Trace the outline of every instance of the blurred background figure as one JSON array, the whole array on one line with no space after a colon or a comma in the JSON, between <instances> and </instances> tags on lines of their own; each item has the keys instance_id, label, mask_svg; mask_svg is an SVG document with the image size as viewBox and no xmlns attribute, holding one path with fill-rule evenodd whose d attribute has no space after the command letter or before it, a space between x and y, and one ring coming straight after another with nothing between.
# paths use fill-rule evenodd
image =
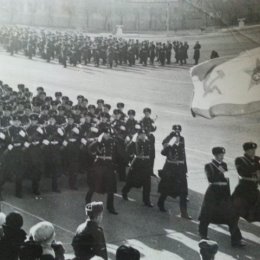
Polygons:
<instances>
[{"instance_id":1,"label":"blurred background figure","mask_svg":"<svg viewBox=\"0 0 260 260\"><path fill-rule=\"evenodd\" d=\"M218 52L214 50L212 50L211 54L210 59L218 58L219 56Z\"/></svg>"},{"instance_id":2,"label":"blurred background figure","mask_svg":"<svg viewBox=\"0 0 260 260\"><path fill-rule=\"evenodd\" d=\"M200 52L201 46L199 42L200 41L197 41L194 47L194 57L193 57L195 61L195 65L197 65L199 61L200 57Z\"/></svg>"}]
</instances>

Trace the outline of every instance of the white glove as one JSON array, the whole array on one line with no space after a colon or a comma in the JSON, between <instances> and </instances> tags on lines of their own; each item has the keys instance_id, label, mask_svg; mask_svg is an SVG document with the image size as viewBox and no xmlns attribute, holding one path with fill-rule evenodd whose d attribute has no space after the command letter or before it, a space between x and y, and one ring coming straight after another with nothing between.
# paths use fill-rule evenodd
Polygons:
<instances>
[{"instance_id":1,"label":"white glove","mask_svg":"<svg viewBox=\"0 0 260 260\"><path fill-rule=\"evenodd\" d=\"M87 144L87 140L85 138L81 138L81 142L84 146L85 145Z\"/></svg>"},{"instance_id":2,"label":"white glove","mask_svg":"<svg viewBox=\"0 0 260 260\"><path fill-rule=\"evenodd\" d=\"M29 148L30 147L30 143L26 142L24 143L24 147Z\"/></svg>"},{"instance_id":3,"label":"white glove","mask_svg":"<svg viewBox=\"0 0 260 260\"><path fill-rule=\"evenodd\" d=\"M141 126L138 124L136 124L135 127L135 129L139 130L140 128L141 130Z\"/></svg>"},{"instance_id":4,"label":"white glove","mask_svg":"<svg viewBox=\"0 0 260 260\"><path fill-rule=\"evenodd\" d=\"M175 135L174 137L172 137L168 144L171 146L172 146L176 143L177 139Z\"/></svg>"},{"instance_id":5,"label":"white glove","mask_svg":"<svg viewBox=\"0 0 260 260\"><path fill-rule=\"evenodd\" d=\"M37 132L41 134L42 136L43 132L43 129L40 127L38 127L37 130Z\"/></svg>"},{"instance_id":6,"label":"white glove","mask_svg":"<svg viewBox=\"0 0 260 260\"><path fill-rule=\"evenodd\" d=\"M79 134L79 129L76 127L75 126L72 130L75 134Z\"/></svg>"},{"instance_id":7,"label":"white glove","mask_svg":"<svg viewBox=\"0 0 260 260\"><path fill-rule=\"evenodd\" d=\"M134 142L134 144L137 140L138 133L136 133L132 138L132 142Z\"/></svg>"},{"instance_id":8,"label":"white glove","mask_svg":"<svg viewBox=\"0 0 260 260\"><path fill-rule=\"evenodd\" d=\"M3 140L5 140L6 137L4 133L0 133L0 138Z\"/></svg>"},{"instance_id":9,"label":"white glove","mask_svg":"<svg viewBox=\"0 0 260 260\"><path fill-rule=\"evenodd\" d=\"M123 126L120 126L120 130L125 131L126 130L125 126L121 125Z\"/></svg>"},{"instance_id":10,"label":"white glove","mask_svg":"<svg viewBox=\"0 0 260 260\"><path fill-rule=\"evenodd\" d=\"M90 128L91 132L96 133L98 133L98 129L94 127L92 127Z\"/></svg>"},{"instance_id":11,"label":"white glove","mask_svg":"<svg viewBox=\"0 0 260 260\"><path fill-rule=\"evenodd\" d=\"M20 136L25 137L26 135L24 131L22 130L20 130L19 133Z\"/></svg>"},{"instance_id":12,"label":"white glove","mask_svg":"<svg viewBox=\"0 0 260 260\"><path fill-rule=\"evenodd\" d=\"M103 132L98 138L98 142L100 143L102 141L104 134Z\"/></svg>"},{"instance_id":13,"label":"white glove","mask_svg":"<svg viewBox=\"0 0 260 260\"><path fill-rule=\"evenodd\" d=\"M59 127L57 131L60 136L63 136L64 134L63 130L60 128Z\"/></svg>"},{"instance_id":14,"label":"white glove","mask_svg":"<svg viewBox=\"0 0 260 260\"><path fill-rule=\"evenodd\" d=\"M68 143L65 139L63 142L63 146L67 147L66 146L68 145Z\"/></svg>"},{"instance_id":15,"label":"white glove","mask_svg":"<svg viewBox=\"0 0 260 260\"><path fill-rule=\"evenodd\" d=\"M128 135L125 139L125 143L126 141L127 143L131 141L129 140L131 140L129 136Z\"/></svg>"},{"instance_id":16,"label":"white glove","mask_svg":"<svg viewBox=\"0 0 260 260\"><path fill-rule=\"evenodd\" d=\"M13 145L9 144L8 146L8 150L11 151L13 149Z\"/></svg>"},{"instance_id":17,"label":"white glove","mask_svg":"<svg viewBox=\"0 0 260 260\"><path fill-rule=\"evenodd\" d=\"M49 145L50 142L48 140L44 139L42 143L45 145Z\"/></svg>"}]
</instances>

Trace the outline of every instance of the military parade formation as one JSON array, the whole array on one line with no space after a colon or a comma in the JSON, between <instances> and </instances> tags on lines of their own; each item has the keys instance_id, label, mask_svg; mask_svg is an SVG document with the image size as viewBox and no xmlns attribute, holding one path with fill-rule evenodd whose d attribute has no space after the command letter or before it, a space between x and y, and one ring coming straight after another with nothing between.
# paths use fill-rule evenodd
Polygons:
<instances>
[{"instance_id":1,"label":"military parade formation","mask_svg":"<svg viewBox=\"0 0 260 260\"><path fill-rule=\"evenodd\" d=\"M147 209L155 207L151 198L152 178L158 178L158 199L156 204L160 212L167 214L168 210L165 205L167 198L179 198L180 217L185 220L193 220L188 211L189 200L188 193L188 170L185 147L185 139L182 134L182 125L173 123L168 135L161 141L162 148L161 155L157 156L155 146L156 119L150 107L144 107L141 119L137 120L135 108L126 110L124 102L117 102L115 108L100 97L93 104L84 95L78 95L75 101L61 92L55 92L54 96L49 95L40 85L34 94L25 84L18 84L16 90L0 80L0 199L4 200L2 194L8 181L14 184L14 195L21 200L24 194L24 182L31 181L31 195L37 200L43 199L42 190L44 178L50 182L50 192L61 193L61 177L65 176L68 188L72 191L78 190L81 176L86 177L87 188L84 202L88 219L77 230L72 242L76 260L89 259L95 255L108 260L103 230L99 225L102 219L103 203L92 201L95 193L106 195L106 210L113 215L119 215L113 199L118 192L127 205L132 188L142 189L142 203ZM173 56L176 64L183 65L188 64L188 42L156 42L117 38L112 36L92 37L83 33L60 31L37 30L27 27L5 26L0 28L0 43L11 55L23 54L29 58L39 57L47 62L56 61L65 67L72 66L94 64L97 68L101 65L110 68L123 65L133 66L138 63L145 66L158 64L162 66L171 64ZM228 166L225 160L226 149L222 147L212 147L213 159L204 168L209 185L202 201L199 216L198 232L201 239L199 245L202 259L212 259L218 249L217 243L210 241L208 230L209 224L228 225L232 247L243 248L245 244L239 226L240 217L249 223L260 222L260 157L256 156L257 144L253 142L247 142L242 145L244 154L233 161L238 174L239 182L232 193L230 188ZM44 222L32 228L32 240L37 241L36 230L43 233L45 229L50 231L49 238L53 239L54 226ZM193 57L195 65L199 63L201 46L197 41L193 47L194 53ZM165 158L164 166L156 173L154 169L155 158L160 156L161 161ZM120 254L121 249L140 258L140 253L123 246L118 249ZM26 244L23 244L20 259L28 259ZM89 232L97 236L92 242L85 235ZM217 51L212 51L211 59L219 57ZM118 190L120 181L123 189ZM57 246L64 254L64 249ZM88 242L89 248L85 247Z\"/></svg>"},{"instance_id":2,"label":"military parade formation","mask_svg":"<svg viewBox=\"0 0 260 260\"><path fill-rule=\"evenodd\" d=\"M126 174L126 168L130 164L129 176L138 168L140 172L136 174L145 176L138 181L138 185L145 187L145 205L151 206L149 195L155 155L155 139L153 132L157 129L151 116L151 108L143 108L144 117L139 122L135 118L136 110L130 109L126 114L124 110L124 103L118 101L116 109L111 110L111 105L106 103L103 99L98 99L95 105L88 103L88 99L81 95L76 96L78 102L74 103L60 92L56 92L54 98L46 95L43 87L38 87L35 95L23 84L18 84L18 91L14 90L8 85L1 82L1 100L0 104L1 116L0 122L1 128L1 189L6 181L11 180L15 182L15 195L19 198L23 197L22 183L25 178L32 180L32 192L36 198L40 196L40 183L42 176L51 177L51 191L60 193L58 177L65 172L68 177L68 187L73 190L77 189L77 178L80 173L87 173L89 190L86 196L86 202L90 202L94 192L109 194L107 207L110 212L116 214L113 202L113 195L117 190L117 179L129 183Z\"/></svg>"},{"instance_id":3,"label":"military parade formation","mask_svg":"<svg viewBox=\"0 0 260 260\"><path fill-rule=\"evenodd\" d=\"M145 40L141 41L137 39L125 39L112 36L100 36L92 37L89 35L82 33L62 31L49 31L44 29L38 30L32 28L11 26L4 26L0 28L0 44L12 55L20 53L31 59L36 56L48 62L52 60L57 61L65 67L69 64L72 66L93 64L97 67L104 65L110 68L120 65L124 65L133 66L137 63L144 65L144 66L158 64L162 66L168 65L172 63L172 56L174 56L176 64L184 65L187 64L188 57L189 43L178 41L157 42ZM201 46L198 41L194 47L194 54L193 58L196 64L198 64Z\"/></svg>"},{"instance_id":4,"label":"military parade formation","mask_svg":"<svg viewBox=\"0 0 260 260\"><path fill-rule=\"evenodd\" d=\"M19 198L23 197L23 181L29 179L32 184L32 194L37 199L41 199L41 180L45 177L51 178L51 191L60 193L59 178L64 173L67 177L70 190L78 190L77 181L79 174L85 174L87 178L88 189L85 199L86 204L91 204L93 193L107 194L107 202L106 206L109 213L117 215L114 203L114 195L117 191L117 181L125 182L121 192L123 200L127 201L130 190L134 187L143 189L143 204L148 207L154 207L150 198L152 176L157 176L154 172L155 144L156 119L152 119L152 110L148 108L143 108L143 116L141 120L136 120L136 110L130 109L126 112L124 103L118 102L114 109L102 99L98 99L95 105L88 103L88 98L78 94L76 104L60 92L55 92L55 97L47 96L43 87L38 87L35 95L23 84L18 84L18 89L14 90L8 85L0 82L1 97L0 108L0 143L1 151L0 192L4 188L4 184L8 181L15 183L15 196ZM260 193L258 189L260 177L260 159L255 153L258 145L252 142L248 142L243 145L244 156L235 159L235 164L240 180L232 195L230 191L229 180L225 175L228 170L227 165L224 161L225 147L213 147L212 152L214 159L204 166L209 185L203 201L199 218L199 231L201 238L208 239L208 227L210 223L228 225L231 235L231 243L235 248L244 246L238 225L239 217L243 218L250 222L260 221ZM161 154L166 157L164 166L158 173L160 179L158 187L159 198L157 205L161 212L166 212L165 203L168 196L174 198L179 197L181 217L185 219L191 219L187 211L188 196L187 165L185 150L185 140L181 133L182 129L181 125L174 124L170 133L162 142L162 149Z\"/></svg>"}]
</instances>

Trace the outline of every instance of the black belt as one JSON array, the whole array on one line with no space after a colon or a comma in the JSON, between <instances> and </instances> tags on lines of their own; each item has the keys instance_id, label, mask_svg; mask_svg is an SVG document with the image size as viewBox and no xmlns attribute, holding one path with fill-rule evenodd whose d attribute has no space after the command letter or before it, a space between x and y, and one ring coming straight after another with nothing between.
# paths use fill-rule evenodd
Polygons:
<instances>
[{"instance_id":1,"label":"black belt","mask_svg":"<svg viewBox=\"0 0 260 260\"><path fill-rule=\"evenodd\" d=\"M171 160L167 159L167 162L171 164L177 164L175 165L184 164L184 160Z\"/></svg>"},{"instance_id":2,"label":"black belt","mask_svg":"<svg viewBox=\"0 0 260 260\"><path fill-rule=\"evenodd\" d=\"M211 184L211 185L216 186L226 186L229 184L226 182L214 182L212 183Z\"/></svg>"},{"instance_id":3,"label":"black belt","mask_svg":"<svg viewBox=\"0 0 260 260\"><path fill-rule=\"evenodd\" d=\"M255 177L241 177L240 180L245 181L254 182L252 183L257 183L259 180Z\"/></svg>"}]
</instances>

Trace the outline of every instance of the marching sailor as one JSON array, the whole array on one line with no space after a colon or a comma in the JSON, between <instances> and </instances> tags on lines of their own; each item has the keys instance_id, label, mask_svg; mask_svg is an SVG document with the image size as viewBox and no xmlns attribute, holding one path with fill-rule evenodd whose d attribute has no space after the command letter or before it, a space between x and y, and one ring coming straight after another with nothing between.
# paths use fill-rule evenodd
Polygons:
<instances>
[{"instance_id":1,"label":"marching sailor","mask_svg":"<svg viewBox=\"0 0 260 260\"><path fill-rule=\"evenodd\" d=\"M145 206L150 207L154 207L150 200L151 184L152 167L151 166L150 160L152 153L152 145L146 134L146 131L140 127L137 134L134 135L131 142L127 146L127 152L131 160L129 171L127 178L126 183L122 190L122 196L124 200L128 200L128 194L130 190L134 187L138 188L143 187L143 202Z\"/></svg>"},{"instance_id":2,"label":"marching sailor","mask_svg":"<svg viewBox=\"0 0 260 260\"><path fill-rule=\"evenodd\" d=\"M164 156L166 156L166 160L163 169L159 171L159 175L161 178L158 188L158 192L161 194L157 204L161 212L166 212L164 203L168 195L174 198L180 197L180 205L181 217L187 219L191 219L187 212L187 196L188 192L187 175L187 168L185 148L185 142L184 138L181 134L182 127L179 125L173 125L172 129L173 131L162 141L163 149L161 153Z\"/></svg>"},{"instance_id":3,"label":"marching sailor","mask_svg":"<svg viewBox=\"0 0 260 260\"><path fill-rule=\"evenodd\" d=\"M214 158L211 162L205 165L205 171L209 182L209 186L205 194L199 218L200 222L199 227L199 232L202 239L207 239L208 230L208 226L210 223L219 224L225 224L229 226L229 230L231 234L231 245L234 247L241 247L245 245L242 242L242 236L238 226L239 217L236 212L232 204L229 183L229 179L225 177L225 174L228 170L227 165L224 161L225 149L222 147L214 147L212 151Z\"/></svg>"},{"instance_id":4,"label":"marching sailor","mask_svg":"<svg viewBox=\"0 0 260 260\"><path fill-rule=\"evenodd\" d=\"M240 217L244 218L249 222L260 222L260 192L258 187L260 180L260 157L256 156L257 144L252 142L248 142L243 144L244 156L236 158L235 163L236 168L239 175L240 179L239 183L235 189L234 193L232 195L233 202L236 209Z\"/></svg>"}]
</instances>

